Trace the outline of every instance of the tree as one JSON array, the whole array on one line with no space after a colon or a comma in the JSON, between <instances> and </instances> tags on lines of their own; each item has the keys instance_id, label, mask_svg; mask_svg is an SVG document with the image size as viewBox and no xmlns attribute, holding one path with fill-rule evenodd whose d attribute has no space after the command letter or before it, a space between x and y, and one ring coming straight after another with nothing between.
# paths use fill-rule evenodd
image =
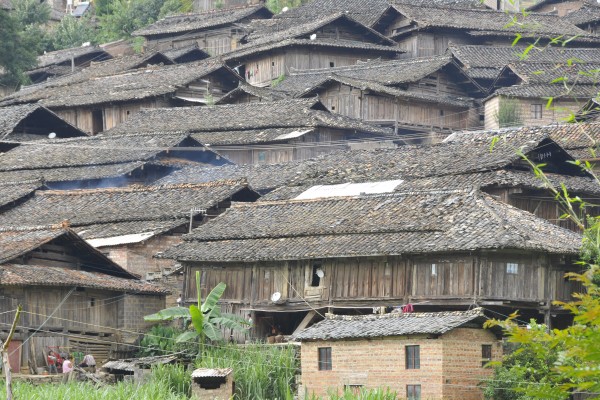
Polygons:
<instances>
[{"instance_id":1,"label":"tree","mask_svg":"<svg viewBox=\"0 0 600 400\"><path fill-rule=\"evenodd\" d=\"M226 314L222 314L218 302L222 296L226 288L226 284L221 282L214 288L210 291L203 304L201 298L200 277L200 273L196 272L196 283L198 299L196 305L192 304L189 308L183 307L173 307L162 310L155 314L149 315L144 317L145 321L153 322L166 321L182 318L191 321L190 327L194 330L189 330L178 336L175 342L184 342L194 340L199 338L202 347L206 339L217 342L223 340L220 330L221 327L228 328L239 331L243 331L249 327L249 323L243 319L234 315Z\"/></svg>"},{"instance_id":2,"label":"tree","mask_svg":"<svg viewBox=\"0 0 600 400\"><path fill-rule=\"evenodd\" d=\"M13 0L12 3L13 10L12 11L14 17L18 24L20 24L23 30L26 26L33 25L44 25L49 21L51 13L51 9L47 2L41 2L38 0Z\"/></svg>"},{"instance_id":3,"label":"tree","mask_svg":"<svg viewBox=\"0 0 600 400\"><path fill-rule=\"evenodd\" d=\"M65 16L54 30L52 43L55 50L81 46L85 42L95 43L95 33L88 18L76 18L72 16Z\"/></svg>"},{"instance_id":4,"label":"tree","mask_svg":"<svg viewBox=\"0 0 600 400\"><path fill-rule=\"evenodd\" d=\"M267 0L266 3L267 8L276 14L281 12L283 8L287 7L288 8L294 8L299 6L307 2L307 0Z\"/></svg>"},{"instance_id":5,"label":"tree","mask_svg":"<svg viewBox=\"0 0 600 400\"><path fill-rule=\"evenodd\" d=\"M30 41L25 38L19 30L16 21L4 10L0 9L0 46L0 69L2 69L0 76L0 86L13 87L18 87L25 79L23 71L31 68L36 65L36 58L35 47L32 48Z\"/></svg>"}]
</instances>

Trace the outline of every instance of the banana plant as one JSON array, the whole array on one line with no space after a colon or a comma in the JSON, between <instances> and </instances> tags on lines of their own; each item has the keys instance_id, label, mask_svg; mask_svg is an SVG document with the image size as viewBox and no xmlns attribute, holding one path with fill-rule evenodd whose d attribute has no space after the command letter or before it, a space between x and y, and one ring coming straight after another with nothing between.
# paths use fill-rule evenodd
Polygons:
<instances>
[{"instance_id":1,"label":"banana plant","mask_svg":"<svg viewBox=\"0 0 600 400\"><path fill-rule=\"evenodd\" d=\"M220 329L224 327L239 331L243 331L250 328L250 324L242 318L231 314L222 314L218 302L224 293L227 286L222 282L213 288L203 303L201 298L200 277L200 272L196 271L197 305L193 304L188 307L172 307L164 309L154 314L145 316L144 320L150 322L157 322L166 321L183 318L191 321L189 328L194 329L185 332L176 338L177 343L192 341L199 337L202 346L206 339L215 342L222 341L223 339Z\"/></svg>"}]
</instances>

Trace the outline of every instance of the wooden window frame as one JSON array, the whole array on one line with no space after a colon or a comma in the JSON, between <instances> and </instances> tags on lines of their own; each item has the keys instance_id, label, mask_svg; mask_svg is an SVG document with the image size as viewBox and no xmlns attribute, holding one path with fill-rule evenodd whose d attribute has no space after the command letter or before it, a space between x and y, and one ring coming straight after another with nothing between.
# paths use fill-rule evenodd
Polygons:
<instances>
[{"instance_id":1,"label":"wooden window frame","mask_svg":"<svg viewBox=\"0 0 600 400\"><path fill-rule=\"evenodd\" d=\"M421 398L421 385L419 384L408 384L410 385L406 385L406 399L409 400L420 400Z\"/></svg>"},{"instance_id":2,"label":"wooden window frame","mask_svg":"<svg viewBox=\"0 0 600 400\"><path fill-rule=\"evenodd\" d=\"M420 369L420 345L405 345L405 369Z\"/></svg>"},{"instance_id":3,"label":"wooden window frame","mask_svg":"<svg viewBox=\"0 0 600 400\"><path fill-rule=\"evenodd\" d=\"M481 366L484 367L492 360L492 345L490 344L482 344L482 362Z\"/></svg>"},{"instance_id":4,"label":"wooden window frame","mask_svg":"<svg viewBox=\"0 0 600 400\"><path fill-rule=\"evenodd\" d=\"M332 370L332 347L318 347L318 371L327 371Z\"/></svg>"},{"instance_id":5,"label":"wooden window frame","mask_svg":"<svg viewBox=\"0 0 600 400\"><path fill-rule=\"evenodd\" d=\"M531 104L531 118L536 120L543 119L543 105L541 104Z\"/></svg>"},{"instance_id":6,"label":"wooden window frame","mask_svg":"<svg viewBox=\"0 0 600 400\"><path fill-rule=\"evenodd\" d=\"M518 275L519 273L519 263L509 262L510 263L506 263L506 271L505 269L506 274L511 275Z\"/></svg>"}]
</instances>

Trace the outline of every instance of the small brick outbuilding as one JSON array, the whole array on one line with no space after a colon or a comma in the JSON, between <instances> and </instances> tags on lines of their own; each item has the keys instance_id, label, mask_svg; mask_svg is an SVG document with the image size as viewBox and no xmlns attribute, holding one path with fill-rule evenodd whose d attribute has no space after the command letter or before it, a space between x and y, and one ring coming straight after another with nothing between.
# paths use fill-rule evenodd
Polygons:
<instances>
[{"instance_id":1,"label":"small brick outbuilding","mask_svg":"<svg viewBox=\"0 0 600 400\"><path fill-rule=\"evenodd\" d=\"M483 367L488 361L500 359L502 352L501 342L494 332L481 328L485 318L480 308L468 311L427 313L394 313L381 315L345 316L327 314L326 319L297 334L295 339L301 342L302 390L308 395L325 395L332 391L347 389L356 390L363 388L387 388L410 400L433 399L482 400L482 392L478 385L481 380L492 373L491 369Z\"/></svg>"},{"instance_id":2,"label":"small brick outbuilding","mask_svg":"<svg viewBox=\"0 0 600 400\"><path fill-rule=\"evenodd\" d=\"M233 378L233 371L231 368L219 369L197 369L192 372L192 400L228 400L232 398L235 390L235 386Z\"/></svg>"}]
</instances>

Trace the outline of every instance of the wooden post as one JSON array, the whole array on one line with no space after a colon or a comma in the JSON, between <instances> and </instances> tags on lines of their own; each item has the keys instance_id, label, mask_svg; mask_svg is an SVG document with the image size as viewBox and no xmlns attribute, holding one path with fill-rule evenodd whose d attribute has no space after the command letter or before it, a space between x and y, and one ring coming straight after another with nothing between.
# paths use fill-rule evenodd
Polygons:
<instances>
[{"instance_id":1,"label":"wooden post","mask_svg":"<svg viewBox=\"0 0 600 400\"><path fill-rule=\"evenodd\" d=\"M9 357L8 350L9 345L15 332L22 308L19 304L10 331L6 340L1 346L2 357L3 367L5 372L6 384L6 400L13 400L12 389L12 377Z\"/></svg>"}]
</instances>

